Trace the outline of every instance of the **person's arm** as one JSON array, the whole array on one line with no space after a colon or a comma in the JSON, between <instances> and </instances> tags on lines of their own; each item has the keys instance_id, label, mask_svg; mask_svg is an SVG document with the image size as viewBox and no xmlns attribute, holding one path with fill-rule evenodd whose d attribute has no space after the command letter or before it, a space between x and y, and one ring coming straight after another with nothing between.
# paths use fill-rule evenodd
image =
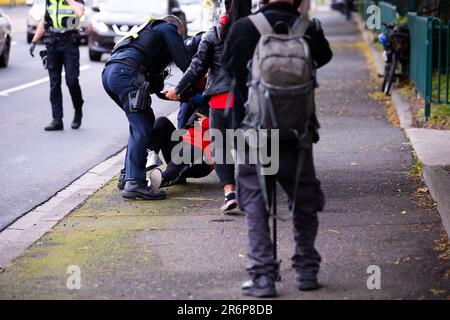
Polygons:
<instances>
[{"instance_id":1,"label":"person's arm","mask_svg":"<svg viewBox=\"0 0 450 320\"><path fill-rule=\"evenodd\" d=\"M189 66L189 55L187 49L181 36L178 32L177 26L170 24L162 30L163 37L172 59L175 64L181 71L185 72Z\"/></svg>"},{"instance_id":2,"label":"person's arm","mask_svg":"<svg viewBox=\"0 0 450 320\"><path fill-rule=\"evenodd\" d=\"M38 42L41 40L45 33L45 15L44 15L39 22L34 36L33 37L31 45L29 49L30 54L34 59L34 51Z\"/></svg>"},{"instance_id":3,"label":"person's arm","mask_svg":"<svg viewBox=\"0 0 450 320\"><path fill-rule=\"evenodd\" d=\"M74 0L66 0L69 5L76 15L80 17L84 15L85 8L84 3L82 0L81 2Z\"/></svg>"},{"instance_id":4,"label":"person's arm","mask_svg":"<svg viewBox=\"0 0 450 320\"><path fill-rule=\"evenodd\" d=\"M204 77L211 66L212 59L214 46L214 42L213 38L215 35L213 30L205 34L202 39L200 43L196 54L195 54L189 67L182 78L177 85L175 90L178 95L197 83L202 77Z\"/></svg>"},{"instance_id":5,"label":"person's arm","mask_svg":"<svg viewBox=\"0 0 450 320\"><path fill-rule=\"evenodd\" d=\"M314 19L308 29L305 35L310 47L312 57L318 69L326 64L332 59L333 55L329 44L325 36L320 24L318 20Z\"/></svg>"},{"instance_id":6,"label":"person's arm","mask_svg":"<svg viewBox=\"0 0 450 320\"><path fill-rule=\"evenodd\" d=\"M45 15L44 15L39 22L37 27L36 31L32 40L32 43L37 43L41 40L45 33Z\"/></svg>"}]
</instances>

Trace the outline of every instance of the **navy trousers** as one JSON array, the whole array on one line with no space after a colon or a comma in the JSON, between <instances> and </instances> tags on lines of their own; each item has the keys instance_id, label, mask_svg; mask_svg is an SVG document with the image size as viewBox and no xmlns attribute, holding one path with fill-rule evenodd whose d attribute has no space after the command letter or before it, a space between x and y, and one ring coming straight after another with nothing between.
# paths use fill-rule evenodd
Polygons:
<instances>
[{"instance_id":1,"label":"navy trousers","mask_svg":"<svg viewBox=\"0 0 450 320\"><path fill-rule=\"evenodd\" d=\"M82 112L83 101L81 89L79 82L80 54L78 44L74 41L72 37L66 37L51 42L47 44L47 49L48 69L50 81L50 99L52 107L52 113L53 119L61 120L63 117L63 100L61 88L62 78L62 69L64 66L66 83L70 92L74 108L76 112Z\"/></svg>"},{"instance_id":2,"label":"navy trousers","mask_svg":"<svg viewBox=\"0 0 450 320\"><path fill-rule=\"evenodd\" d=\"M128 96L130 92L137 89L132 84L133 79L137 80L138 76L137 71L127 65L120 63L111 63L105 67L102 75L102 79L104 88L108 94L125 113L129 123L129 129L130 133L125 161L125 180L146 180L146 172L147 150L150 146L152 129L154 125L155 118L152 108L148 111L130 112L129 107L129 100Z\"/></svg>"}]
</instances>

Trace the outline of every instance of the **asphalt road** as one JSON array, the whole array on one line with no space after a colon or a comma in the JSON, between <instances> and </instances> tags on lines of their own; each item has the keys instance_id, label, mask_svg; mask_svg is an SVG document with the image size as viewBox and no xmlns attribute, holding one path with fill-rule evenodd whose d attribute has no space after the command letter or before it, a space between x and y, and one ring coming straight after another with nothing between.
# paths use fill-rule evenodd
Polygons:
<instances>
[{"instance_id":1,"label":"asphalt road","mask_svg":"<svg viewBox=\"0 0 450 320\"><path fill-rule=\"evenodd\" d=\"M0 231L19 217L46 200L95 165L121 150L126 145L128 134L128 125L124 114L110 99L105 93L101 83L101 73L104 63L96 63L89 61L87 47L81 47L81 70L80 81L85 102L83 124L80 130L74 131L70 127L73 115L73 108L68 90L63 81L64 110L65 131L56 133L46 133L43 129L51 120L48 74L43 68L39 58L32 59L29 54L25 36L27 7L4 8L4 12L11 18L13 33L13 43L9 67L0 71L0 182ZM176 110L178 104L161 101L154 97L154 110L156 115L167 115ZM40 46L36 50L37 54L44 47Z\"/></svg>"}]
</instances>

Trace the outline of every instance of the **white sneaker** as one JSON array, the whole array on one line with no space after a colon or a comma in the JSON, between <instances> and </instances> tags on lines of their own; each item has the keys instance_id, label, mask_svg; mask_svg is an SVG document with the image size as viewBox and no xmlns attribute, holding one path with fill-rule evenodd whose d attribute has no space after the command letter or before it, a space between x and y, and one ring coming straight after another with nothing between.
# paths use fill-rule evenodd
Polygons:
<instances>
[{"instance_id":1,"label":"white sneaker","mask_svg":"<svg viewBox=\"0 0 450 320\"><path fill-rule=\"evenodd\" d=\"M148 178L148 186L152 189L159 189L161 185L162 181L162 171L158 168L156 168L151 170L146 174L148 175L147 180Z\"/></svg>"},{"instance_id":2,"label":"white sneaker","mask_svg":"<svg viewBox=\"0 0 450 320\"><path fill-rule=\"evenodd\" d=\"M234 209L238 206L238 202L236 198L236 193L237 192L233 191L226 194L225 197L223 205L221 208L222 211L229 211Z\"/></svg>"},{"instance_id":3,"label":"white sneaker","mask_svg":"<svg viewBox=\"0 0 450 320\"><path fill-rule=\"evenodd\" d=\"M147 150L148 154L147 158L147 162L146 167L158 167L162 165L163 163L156 152L149 150Z\"/></svg>"}]
</instances>

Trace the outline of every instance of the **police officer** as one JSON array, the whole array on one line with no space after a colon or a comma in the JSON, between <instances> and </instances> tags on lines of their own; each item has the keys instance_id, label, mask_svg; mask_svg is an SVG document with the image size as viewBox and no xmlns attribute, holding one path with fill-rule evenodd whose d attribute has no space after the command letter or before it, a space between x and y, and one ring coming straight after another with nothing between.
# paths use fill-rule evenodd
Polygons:
<instances>
[{"instance_id":1,"label":"police officer","mask_svg":"<svg viewBox=\"0 0 450 320\"><path fill-rule=\"evenodd\" d=\"M66 73L66 83L69 89L75 111L72 128L77 130L81 125L83 100L79 80L80 55L79 50L79 34L78 29L81 17L84 15L84 0L46 0L46 9L45 14L39 23L30 48L30 53L33 58L36 45L42 38L47 31L48 33L48 39L46 39L47 55L47 64L50 80L50 98L52 109L53 121L44 129L47 131L56 131L64 129L63 122L63 102L61 88L61 76L63 65Z\"/></svg>"},{"instance_id":2,"label":"police officer","mask_svg":"<svg viewBox=\"0 0 450 320\"><path fill-rule=\"evenodd\" d=\"M146 200L157 200L165 198L165 192L158 190L153 190L148 187L146 179L146 167L147 151L151 141L151 134L155 119L151 104L150 94L160 93L164 85L164 71L172 61L184 72L189 66L189 56L181 35L184 34L184 24L176 17L171 15L159 20L150 19L136 30L123 38L115 47L110 58L107 62L102 76L104 88L108 94L123 110L127 116L130 128L130 133L125 161L125 173L120 179L126 183L119 183L119 188L123 188L122 194L124 198L136 198Z\"/></svg>"},{"instance_id":3,"label":"police officer","mask_svg":"<svg viewBox=\"0 0 450 320\"><path fill-rule=\"evenodd\" d=\"M316 177L313 158L312 149L305 151L300 178L298 182L293 172L297 172L299 166L298 151L296 144L291 142L280 142L279 155L279 170L276 175L266 176L266 183L268 194L272 194L276 181L280 183L288 196L290 205L295 204L292 220L294 228L295 251L292 260L292 266L297 274L298 290L313 290L319 288L317 277L319 269L321 258L315 247L315 241L318 229L318 221L317 212L323 209L324 201L319 181ZM242 291L244 295L259 297L272 297L277 295L275 284L280 263L274 259L272 241L270 235L268 218L269 214L265 205L265 201L255 165L245 163L239 165L238 174L238 192L239 204L246 214L246 220L248 240L248 252L249 262L246 269L251 279L243 284ZM248 97L248 90L246 84L248 80L248 61L251 60L260 37L259 33L248 17L238 20L230 31L222 58L225 69L233 76L236 82L234 114L236 126L240 127L246 110L244 104ZM298 20L300 0L270 0L268 4L260 10L272 26L288 24L292 26L294 22ZM305 38L309 45L313 60L317 68L321 67L330 61L332 57L332 52L321 28L317 20L310 24L305 34ZM296 182L300 190L296 191Z\"/></svg>"}]
</instances>

